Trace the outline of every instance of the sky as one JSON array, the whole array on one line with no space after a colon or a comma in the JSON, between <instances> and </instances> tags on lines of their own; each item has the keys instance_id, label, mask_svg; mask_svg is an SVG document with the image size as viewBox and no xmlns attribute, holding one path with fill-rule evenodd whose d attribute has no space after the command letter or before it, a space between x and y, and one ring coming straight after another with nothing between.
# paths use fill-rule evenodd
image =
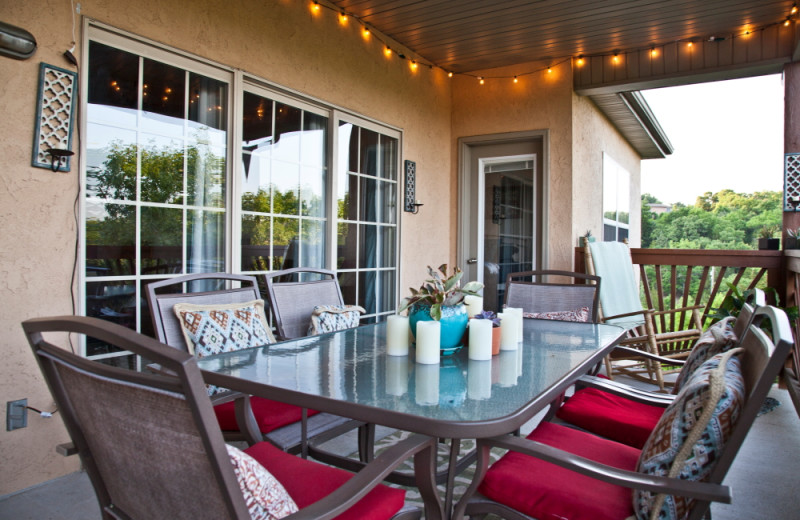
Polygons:
<instances>
[{"instance_id":1,"label":"sky","mask_svg":"<svg viewBox=\"0 0 800 520\"><path fill-rule=\"evenodd\" d=\"M665 159L642 160L642 193L649 193L665 203L694 204L697 197L708 191L717 192L725 188L740 193L783 190L783 86L781 74L644 91L643 95L673 146L674 152Z\"/></svg>"}]
</instances>

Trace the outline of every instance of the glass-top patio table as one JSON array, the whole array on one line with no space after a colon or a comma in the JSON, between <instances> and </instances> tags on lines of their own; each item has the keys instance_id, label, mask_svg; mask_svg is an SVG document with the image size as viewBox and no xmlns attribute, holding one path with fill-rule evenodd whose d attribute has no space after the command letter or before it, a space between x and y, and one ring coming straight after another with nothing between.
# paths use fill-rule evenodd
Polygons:
<instances>
[{"instance_id":1,"label":"glass-top patio table","mask_svg":"<svg viewBox=\"0 0 800 520\"><path fill-rule=\"evenodd\" d=\"M467 439L488 437L513 432L547 406L581 376L597 365L622 337L623 328L607 325L524 319L523 339L517 350L502 351L490 361L469 361L467 347L433 365L415 364L413 346L407 356L387 356L386 351L386 322L203 358L197 361L208 383L243 392L381 425L441 438Z\"/></svg>"}]
</instances>

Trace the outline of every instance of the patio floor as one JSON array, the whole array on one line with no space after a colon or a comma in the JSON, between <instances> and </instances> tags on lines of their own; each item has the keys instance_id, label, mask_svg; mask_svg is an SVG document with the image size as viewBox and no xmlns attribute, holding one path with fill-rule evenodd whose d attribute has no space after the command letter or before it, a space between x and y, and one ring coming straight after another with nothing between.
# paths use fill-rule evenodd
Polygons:
<instances>
[{"instance_id":1,"label":"patio floor","mask_svg":"<svg viewBox=\"0 0 800 520\"><path fill-rule=\"evenodd\" d=\"M771 520L791 520L799 518L795 471L800 465L800 421L787 392L774 387L769 394L782 403L777 408L757 419L726 478L726 482L733 489L733 501L732 505L712 504L712 516L714 520L749 520L767 518ZM0 497L0 520L100 520L101 516L91 485L85 473L78 472L33 487L11 495ZM352 443L345 442L346 449L352 449Z\"/></svg>"}]
</instances>

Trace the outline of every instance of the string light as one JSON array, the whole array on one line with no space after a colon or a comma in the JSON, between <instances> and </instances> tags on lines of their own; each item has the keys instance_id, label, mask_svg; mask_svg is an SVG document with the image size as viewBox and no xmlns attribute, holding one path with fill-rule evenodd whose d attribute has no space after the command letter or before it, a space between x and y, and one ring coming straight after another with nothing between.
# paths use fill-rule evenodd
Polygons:
<instances>
[{"instance_id":1,"label":"string light","mask_svg":"<svg viewBox=\"0 0 800 520\"><path fill-rule=\"evenodd\" d=\"M584 58L583 55L579 55L577 59L577 65L579 66L583 66L584 62Z\"/></svg>"},{"instance_id":2,"label":"string light","mask_svg":"<svg viewBox=\"0 0 800 520\"><path fill-rule=\"evenodd\" d=\"M384 50L384 54L387 58L390 57L391 57L392 53L391 47L385 46Z\"/></svg>"},{"instance_id":3,"label":"string light","mask_svg":"<svg viewBox=\"0 0 800 520\"><path fill-rule=\"evenodd\" d=\"M796 3L794 3L791 9L790 14L791 15L793 15L797 13L798 12L798 8Z\"/></svg>"},{"instance_id":4,"label":"string light","mask_svg":"<svg viewBox=\"0 0 800 520\"><path fill-rule=\"evenodd\" d=\"M311 10L316 14L320 12L320 4L316 1L314 1L311 6Z\"/></svg>"},{"instance_id":5,"label":"string light","mask_svg":"<svg viewBox=\"0 0 800 520\"><path fill-rule=\"evenodd\" d=\"M613 63L615 64L619 63L619 56L617 51L615 51L612 58Z\"/></svg>"},{"instance_id":6,"label":"string light","mask_svg":"<svg viewBox=\"0 0 800 520\"><path fill-rule=\"evenodd\" d=\"M364 26L362 30L362 35L365 39L370 37L370 30L368 27Z\"/></svg>"},{"instance_id":7,"label":"string light","mask_svg":"<svg viewBox=\"0 0 800 520\"><path fill-rule=\"evenodd\" d=\"M658 54L656 49L654 48L656 47L651 47L650 52L651 57L657 57Z\"/></svg>"},{"instance_id":8,"label":"string light","mask_svg":"<svg viewBox=\"0 0 800 520\"><path fill-rule=\"evenodd\" d=\"M550 67L547 68L547 73L550 74L552 73L552 68Z\"/></svg>"},{"instance_id":9,"label":"string light","mask_svg":"<svg viewBox=\"0 0 800 520\"><path fill-rule=\"evenodd\" d=\"M414 60L412 60L410 64L411 69L412 71L416 71L418 66L416 61Z\"/></svg>"},{"instance_id":10,"label":"string light","mask_svg":"<svg viewBox=\"0 0 800 520\"><path fill-rule=\"evenodd\" d=\"M483 77L478 77L479 83L480 85L484 85L485 82Z\"/></svg>"},{"instance_id":11,"label":"string light","mask_svg":"<svg viewBox=\"0 0 800 520\"><path fill-rule=\"evenodd\" d=\"M516 76L514 76L513 81L514 83L518 83L518 77Z\"/></svg>"},{"instance_id":12,"label":"string light","mask_svg":"<svg viewBox=\"0 0 800 520\"><path fill-rule=\"evenodd\" d=\"M339 16L340 23L342 24L346 24L348 19L347 15L345 12L341 12Z\"/></svg>"},{"instance_id":13,"label":"string light","mask_svg":"<svg viewBox=\"0 0 800 520\"><path fill-rule=\"evenodd\" d=\"M791 20L790 17L787 16L787 17L784 22L784 26L788 26L787 27L791 24Z\"/></svg>"},{"instance_id":14,"label":"string light","mask_svg":"<svg viewBox=\"0 0 800 520\"><path fill-rule=\"evenodd\" d=\"M452 78L453 77L453 73L454 72L450 71L448 73L448 78Z\"/></svg>"}]
</instances>

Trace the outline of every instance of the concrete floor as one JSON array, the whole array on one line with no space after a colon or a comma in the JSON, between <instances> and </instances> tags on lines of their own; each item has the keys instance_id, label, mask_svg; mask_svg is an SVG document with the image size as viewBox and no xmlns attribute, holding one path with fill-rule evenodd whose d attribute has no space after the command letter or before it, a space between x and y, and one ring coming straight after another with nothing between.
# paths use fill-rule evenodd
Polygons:
<instances>
[{"instance_id":1,"label":"concrete floor","mask_svg":"<svg viewBox=\"0 0 800 520\"><path fill-rule=\"evenodd\" d=\"M800 420L786 391L774 387L770 394L782 403L775 410L757 419L725 480L733 489L733 501L732 505L712 504L713 520L800 520L800 505L797 496L799 481L795 471L800 467ZM85 473L78 472L33 487L11 495L0 497L0 520L100 520L101 516L92 487ZM355 443L346 439L342 446L352 447Z\"/></svg>"}]
</instances>

